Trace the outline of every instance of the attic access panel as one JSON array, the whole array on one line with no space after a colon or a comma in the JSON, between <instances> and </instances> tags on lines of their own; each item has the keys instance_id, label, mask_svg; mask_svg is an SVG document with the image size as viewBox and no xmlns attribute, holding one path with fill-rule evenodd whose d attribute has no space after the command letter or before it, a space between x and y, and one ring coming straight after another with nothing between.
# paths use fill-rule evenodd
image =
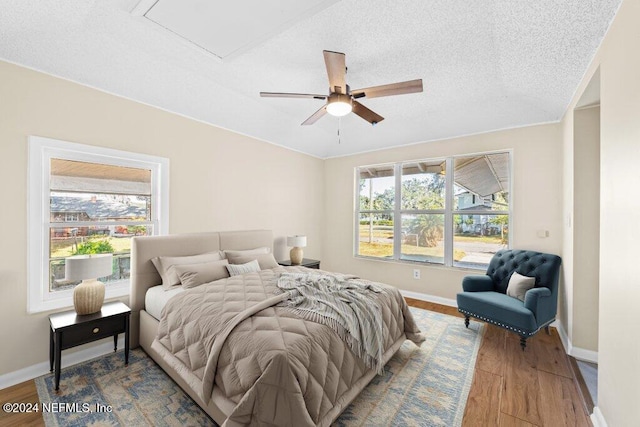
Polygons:
<instances>
[{"instance_id":1,"label":"attic access panel","mask_svg":"<svg viewBox=\"0 0 640 427\"><path fill-rule=\"evenodd\" d=\"M142 0L134 13L141 13L148 19L189 42L194 44L221 59L228 58L243 52L292 26L302 20L334 4L338 0L282 0L278 1L242 0L230 2L203 0L160 0L156 1Z\"/></svg>"}]
</instances>

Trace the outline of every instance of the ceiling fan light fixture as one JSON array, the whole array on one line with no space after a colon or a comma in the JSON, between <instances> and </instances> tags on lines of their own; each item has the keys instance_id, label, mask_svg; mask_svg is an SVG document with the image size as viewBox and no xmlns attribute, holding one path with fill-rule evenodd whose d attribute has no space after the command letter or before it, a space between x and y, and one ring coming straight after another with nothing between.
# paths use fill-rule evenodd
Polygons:
<instances>
[{"instance_id":1,"label":"ceiling fan light fixture","mask_svg":"<svg viewBox=\"0 0 640 427\"><path fill-rule=\"evenodd\" d=\"M329 98L326 108L327 112L332 115L338 117L344 116L352 112L353 107L350 96L343 94L332 94Z\"/></svg>"}]
</instances>

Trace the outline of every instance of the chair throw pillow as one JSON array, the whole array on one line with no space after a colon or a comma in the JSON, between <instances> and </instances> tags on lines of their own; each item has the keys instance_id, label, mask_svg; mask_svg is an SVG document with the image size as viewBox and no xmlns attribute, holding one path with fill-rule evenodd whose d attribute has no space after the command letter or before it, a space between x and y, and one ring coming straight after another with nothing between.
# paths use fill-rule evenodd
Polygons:
<instances>
[{"instance_id":1,"label":"chair throw pillow","mask_svg":"<svg viewBox=\"0 0 640 427\"><path fill-rule=\"evenodd\" d=\"M530 277L521 275L515 271L511 276L509 280L508 286L506 291L507 295L518 299L524 302L525 295L527 291L535 286L535 277Z\"/></svg>"}]
</instances>

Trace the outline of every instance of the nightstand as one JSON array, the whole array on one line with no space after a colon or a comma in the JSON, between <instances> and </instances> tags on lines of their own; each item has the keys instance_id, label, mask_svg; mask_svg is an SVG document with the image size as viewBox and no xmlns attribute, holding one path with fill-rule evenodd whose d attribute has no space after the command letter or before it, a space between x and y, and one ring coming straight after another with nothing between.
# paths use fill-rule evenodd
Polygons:
<instances>
[{"instance_id":1,"label":"nightstand","mask_svg":"<svg viewBox=\"0 0 640 427\"><path fill-rule=\"evenodd\" d=\"M117 351L117 338L120 333L125 333L125 364L128 364L129 350L130 308L120 301L103 304L100 312L86 315L79 315L74 311L70 311L53 314L49 316L50 326L50 370L53 371L55 362L55 390L59 389L61 361L61 351L67 349L111 336L114 338L114 351Z\"/></svg>"},{"instance_id":2,"label":"nightstand","mask_svg":"<svg viewBox=\"0 0 640 427\"><path fill-rule=\"evenodd\" d=\"M315 269L319 269L320 267L320 262L322 261L311 259L303 258L302 263L298 265L305 267ZM278 261L278 264L282 266L291 266L293 265L290 260L285 260L283 261Z\"/></svg>"}]
</instances>

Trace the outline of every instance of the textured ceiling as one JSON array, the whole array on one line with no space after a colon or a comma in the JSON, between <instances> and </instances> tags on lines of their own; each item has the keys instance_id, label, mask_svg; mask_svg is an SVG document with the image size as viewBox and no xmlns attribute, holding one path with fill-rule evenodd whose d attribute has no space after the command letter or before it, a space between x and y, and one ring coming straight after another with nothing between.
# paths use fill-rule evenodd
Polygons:
<instances>
[{"instance_id":1,"label":"textured ceiling","mask_svg":"<svg viewBox=\"0 0 640 427\"><path fill-rule=\"evenodd\" d=\"M341 0L312 15L288 23L286 28L230 59L221 61L145 18L131 14L139 0L70 0L64 1L0 0L0 58L10 61L322 158L514 127L560 120L622 0L487 0L479 3L462 0ZM322 54L323 49L346 53L347 83L356 88L422 78L426 90L422 93L360 101L386 119L374 127L352 114L341 119L326 116L312 126L299 125L323 104L319 100L259 98L259 91L327 93L328 85ZM225 13L224 1L219 12Z\"/></svg>"}]
</instances>

